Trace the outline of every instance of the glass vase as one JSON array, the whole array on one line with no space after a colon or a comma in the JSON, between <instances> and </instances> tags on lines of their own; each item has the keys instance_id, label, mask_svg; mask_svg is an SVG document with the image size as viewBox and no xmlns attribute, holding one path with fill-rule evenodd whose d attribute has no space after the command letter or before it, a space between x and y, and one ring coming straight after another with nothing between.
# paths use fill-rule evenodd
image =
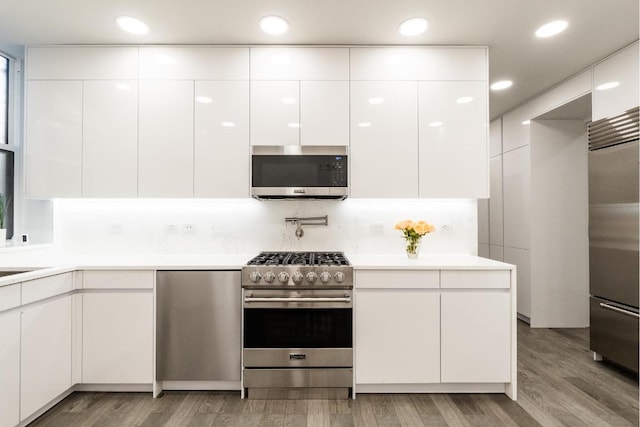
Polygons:
<instances>
[{"instance_id":1,"label":"glass vase","mask_svg":"<svg viewBox=\"0 0 640 427\"><path fill-rule=\"evenodd\" d=\"M414 239L410 239L406 241L406 252L409 259L415 259L418 257L420 248L421 239L413 240Z\"/></svg>"}]
</instances>

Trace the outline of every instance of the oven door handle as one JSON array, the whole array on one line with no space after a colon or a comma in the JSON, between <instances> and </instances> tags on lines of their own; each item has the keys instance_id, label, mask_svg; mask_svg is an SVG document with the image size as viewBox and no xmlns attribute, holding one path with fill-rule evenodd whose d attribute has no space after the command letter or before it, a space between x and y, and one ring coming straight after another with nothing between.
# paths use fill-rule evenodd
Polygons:
<instances>
[{"instance_id":1,"label":"oven door handle","mask_svg":"<svg viewBox=\"0 0 640 427\"><path fill-rule=\"evenodd\" d=\"M244 303L261 302L343 302L347 303L351 302L351 296L339 297L294 297L290 298L286 297L252 297L248 296L244 298Z\"/></svg>"}]
</instances>

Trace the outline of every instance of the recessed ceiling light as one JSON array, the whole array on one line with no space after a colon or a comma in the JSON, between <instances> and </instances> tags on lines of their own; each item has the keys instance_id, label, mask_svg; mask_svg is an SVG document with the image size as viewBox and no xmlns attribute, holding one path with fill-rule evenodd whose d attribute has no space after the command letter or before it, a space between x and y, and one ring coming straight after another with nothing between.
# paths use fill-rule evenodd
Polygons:
<instances>
[{"instance_id":1,"label":"recessed ceiling light","mask_svg":"<svg viewBox=\"0 0 640 427\"><path fill-rule=\"evenodd\" d=\"M292 97L283 97L282 99L281 97L281 102L285 104L294 104L297 102L296 98Z\"/></svg>"},{"instance_id":2,"label":"recessed ceiling light","mask_svg":"<svg viewBox=\"0 0 640 427\"><path fill-rule=\"evenodd\" d=\"M123 83L116 83L115 86L117 89L125 91L131 90L131 86L127 84Z\"/></svg>"},{"instance_id":3,"label":"recessed ceiling light","mask_svg":"<svg viewBox=\"0 0 640 427\"><path fill-rule=\"evenodd\" d=\"M536 37L545 38L553 36L560 33L565 30L568 26L568 22L563 20L557 20L546 24L538 28L535 33Z\"/></svg>"},{"instance_id":4,"label":"recessed ceiling light","mask_svg":"<svg viewBox=\"0 0 640 427\"><path fill-rule=\"evenodd\" d=\"M369 122L362 122L358 123L358 126L362 128L367 128L371 126L371 123Z\"/></svg>"},{"instance_id":5,"label":"recessed ceiling light","mask_svg":"<svg viewBox=\"0 0 640 427\"><path fill-rule=\"evenodd\" d=\"M466 97L461 97L456 100L457 103L460 104L464 104L472 102L474 98L473 97L465 96Z\"/></svg>"},{"instance_id":6,"label":"recessed ceiling light","mask_svg":"<svg viewBox=\"0 0 640 427\"><path fill-rule=\"evenodd\" d=\"M405 20L401 23L399 27L399 32L404 36L415 36L420 34L426 31L428 27L429 23L427 19L422 17L416 17Z\"/></svg>"},{"instance_id":7,"label":"recessed ceiling light","mask_svg":"<svg viewBox=\"0 0 640 427\"><path fill-rule=\"evenodd\" d=\"M291 128L299 128L301 124L293 122L295 123L288 123L288 127Z\"/></svg>"},{"instance_id":8,"label":"recessed ceiling light","mask_svg":"<svg viewBox=\"0 0 640 427\"><path fill-rule=\"evenodd\" d=\"M208 104L213 102L213 99L209 97L205 96L198 96L195 98L197 102L202 103Z\"/></svg>"},{"instance_id":9,"label":"recessed ceiling light","mask_svg":"<svg viewBox=\"0 0 640 427\"><path fill-rule=\"evenodd\" d=\"M520 123L523 125L528 125L530 124L530 120L525 120Z\"/></svg>"},{"instance_id":10,"label":"recessed ceiling light","mask_svg":"<svg viewBox=\"0 0 640 427\"><path fill-rule=\"evenodd\" d=\"M439 121L435 121L437 122L433 122L429 123L429 126L432 127L438 127L443 125L443 123Z\"/></svg>"},{"instance_id":11,"label":"recessed ceiling light","mask_svg":"<svg viewBox=\"0 0 640 427\"><path fill-rule=\"evenodd\" d=\"M374 105L378 105L384 103L384 98L380 97L371 97L373 98L369 98L368 103Z\"/></svg>"},{"instance_id":12,"label":"recessed ceiling light","mask_svg":"<svg viewBox=\"0 0 640 427\"><path fill-rule=\"evenodd\" d=\"M134 34L140 35L148 33L149 29L147 25L139 19L129 16L122 15L115 18L115 20L119 27L124 31Z\"/></svg>"},{"instance_id":13,"label":"recessed ceiling light","mask_svg":"<svg viewBox=\"0 0 640 427\"><path fill-rule=\"evenodd\" d=\"M620 84L620 82L616 81L610 81L612 82L608 82L598 85L596 88L596 90L606 90L618 87Z\"/></svg>"},{"instance_id":14,"label":"recessed ceiling light","mask_svg":"<svg viewBox=\"0 0 640 427\"><path fill-rule=\"evenodd\" d=\"M513 82L509 80L501 80L503 81L499 81L495 82L490 86L491 90L503 90L508 88L512 86Z\"/></svg>"},{"instance_id":15,"label":"recessed ceiling light","mask_svg":"<svg viewBox=\"0 0 640 427\"><path fill-rule=\"evenodd\" d=\"M224 127L234 127L235 125L235 123L231 122L221 122L221 125Z\"/></svg>"},{"instance_id":16,"label":"recessed ceiling light","mask_svg":"<svg viewBox=\"0 0 640 427\"><path fill-rule=\"evenodd\" d=\"M264 33L275 35L286 33L289 29L289 25L287 21L283 18L278 16L267 16L260 19L259 24Z\"/></svg>"}]
</instances>

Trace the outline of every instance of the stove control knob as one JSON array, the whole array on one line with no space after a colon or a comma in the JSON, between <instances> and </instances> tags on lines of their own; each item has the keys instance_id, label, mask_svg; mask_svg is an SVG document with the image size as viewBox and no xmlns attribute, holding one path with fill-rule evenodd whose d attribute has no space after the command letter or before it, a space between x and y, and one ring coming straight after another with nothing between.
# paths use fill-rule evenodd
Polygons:
<instances>
[{"instance_id":1,"label":"stove control knob","mask_svg":"<svg viewBox=\"0 0 640 427\"><path fill-rule=\"evenodd\" d=\"M266 274L265 272L264 278L265 282L269 283L273 283L276 277L274 273L270 271L269 270Z\"/></svg>"},{"instance_id":2,"label":"stove control knob","mask_svg":"<svg viewBox=\"0 0 640 427\"><path fill-rule=\"evenodd\" d=\"M298 285L301 284L304 278L304 275L298 271L292 275L292 279L294 283Z\"/></svg>"},{"instance_id":3,"label":"stove control knob","mask_svg":"<svg viewBox=\"0 0 640 427\"><path fill-rule=\"evenodd\" d=\"M343 283L345 277L344 273L339 271L334 276L334 280L338 283Z\"/></svg>"},{"instance_id":4,"label":"stove control knob","mask_svg":"<svg viewBox=\"0 0 640 427\"><path fill-rule=\"evenodd\" d=\"M255 271L251 273L249 277L250 281L254 283L259 283L261 279L261 275L256 271Z\"/></svg>"},{"instance_id":5,"label":"stove control knob","mask_svg":"<svg viewBox=\"0 0 640 427\"><path fill-rule=\"evenodd\" d=\"M278 274L278 279L281 283L286 284L289 280L289 274L283 271Z\"/></svg>"},{"instance_id":6,"label":"stove control knob","mask_svg":"<svg viewBox=\"0 0 640 427\"><path fill-rule=\"evenodd\" d=\"M319 277L320 277L321 282L325 284L329 283L331 279L331 275L329 272L325 271L321 273Z\"/></svg>"},{"instance_id":7,"label":"stove control knob","mask_svg":"<svg viewBox=\"0 0 640 427\"><path fill-rule=\"evenodd\" d=\"M317 279L318 279L318 275L314 272L309 272L308 274L307 272L306 278L307 282L311 283L309 284L314 284Z\"/></svg>"}]
</instances>

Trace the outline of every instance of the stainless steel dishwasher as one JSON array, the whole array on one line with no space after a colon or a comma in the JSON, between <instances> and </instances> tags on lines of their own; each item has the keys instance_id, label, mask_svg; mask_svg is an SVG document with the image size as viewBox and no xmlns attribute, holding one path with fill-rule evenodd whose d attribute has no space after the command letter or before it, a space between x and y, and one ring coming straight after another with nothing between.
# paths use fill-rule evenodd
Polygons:
<instances>
[{"instance_id":1,"label":"stainless steel dishwasher","mask_svg":"<svg viewBox=\"0 0 640 427\"><path fill-rule=\"evenodd\" d=\"M158 271L156 281L156 379L160 381L239 381L241 373L241 271L190 271Z\"/></svg>"}]
</instances>

